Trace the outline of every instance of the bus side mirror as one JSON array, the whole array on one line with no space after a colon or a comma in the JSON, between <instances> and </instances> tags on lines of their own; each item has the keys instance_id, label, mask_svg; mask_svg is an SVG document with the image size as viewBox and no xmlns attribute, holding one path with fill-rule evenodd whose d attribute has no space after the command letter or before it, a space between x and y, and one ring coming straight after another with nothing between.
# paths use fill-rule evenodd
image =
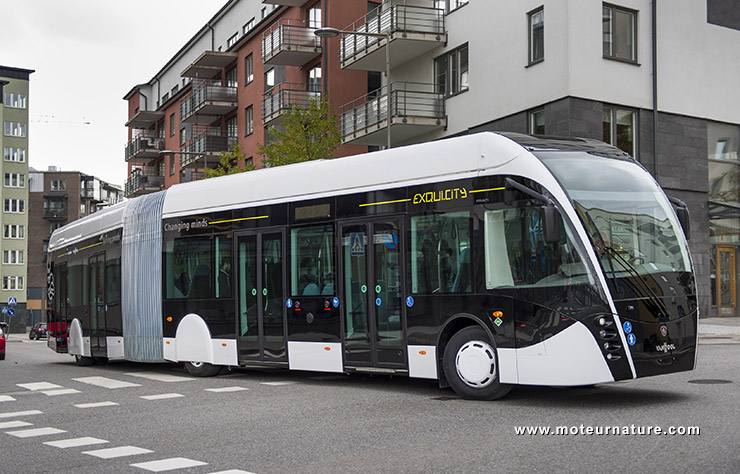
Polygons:
<instances>
[{"instance_id":1,"label":"bus side mirror","mask_svg":"<svg viewBox=\"0 0 740 474\"><path fill-rule=\"evenodd\" d=\"M675 210L677 217L685 235L685 237L688 241L690 238L690 219L688 207L685 202L677 198L671 196L667 196L669 200L672 204L676 206Z\"/></svg>"},{"instance_id":2,"label":"bus side mirror","mask_svg":"<svg viewBox=\"0 0 740 474\"><path fill-rule=\"evenodd\" d=\"M549 203L543 207L544 220L543 227L543 235L545 243L550 244L554 244L560 242L560 224L559 213L553 204Z\"/></svg>"}]
</instances>

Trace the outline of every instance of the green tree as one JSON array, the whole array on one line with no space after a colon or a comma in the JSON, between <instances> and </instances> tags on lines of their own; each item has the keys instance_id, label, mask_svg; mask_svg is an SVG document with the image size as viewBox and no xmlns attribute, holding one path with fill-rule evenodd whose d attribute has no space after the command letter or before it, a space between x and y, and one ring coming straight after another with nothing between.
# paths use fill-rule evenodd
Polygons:
<instances>
[{"instance_id":1,"label":"green tree","mask_svg":"<svg viewBox=\"0 0 740 474\"><path fill-rule=\"evenodd\" d=\"M284 114L284 119L281 128L271 127L267 130L267 145L259 144L259 152L264 156L263 163L270 167L319 159L330 159L341 144L338 120L336 116L330 113L330 108L327 98L323 96L322 100L310 99L307 107L292 105Z\"/></svg>"},{"instance_id":2,"label":"green tree","mask_svg":"<svg viewBox=\"0 0 740 474\"><path fill-rule=\"evenodd\" d=\"M250 163L243 167L237 165L240 160L244 160L246 156L237 142L230 147L230 151L221 152L219 164L213 169L204 169L205 179L221 176L245 172L254 170L255 166Z\"/></svg>"}]
</instances>

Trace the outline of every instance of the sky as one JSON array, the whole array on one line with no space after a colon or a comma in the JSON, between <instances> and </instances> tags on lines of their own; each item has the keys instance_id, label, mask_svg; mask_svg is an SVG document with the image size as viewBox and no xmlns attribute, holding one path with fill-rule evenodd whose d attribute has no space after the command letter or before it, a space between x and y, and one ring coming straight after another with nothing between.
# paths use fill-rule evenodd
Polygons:
<instances>
[{"instance_id":1,"label":"sky","mask_svg":"<svg viewBox=\"0 0 740 474\"><path fill-rule=\"evenodd\" d=\"M35 70L30 77L28 166L43 172L53 165L64 171L78 171L95 176L110 183L123 186L126 176L124 150L127 140L127 102L122 99L135 85L148 82L182 46L196 34L226 2L226 0L0 0L0 65Z\"/></svg>"}]
</instances>

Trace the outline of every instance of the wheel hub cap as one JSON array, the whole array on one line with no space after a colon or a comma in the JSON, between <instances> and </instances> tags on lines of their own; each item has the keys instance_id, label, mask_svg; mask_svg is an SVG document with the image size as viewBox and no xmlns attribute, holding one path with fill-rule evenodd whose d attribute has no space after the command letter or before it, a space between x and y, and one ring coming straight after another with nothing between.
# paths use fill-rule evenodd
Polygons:
<instances>
[{"instance_id":1,"label":"wheel hub cap","mask_svg":"<svg viewBox=\"0 0 740 474\"><path fill-rule=\"evenodd\" d=\"M496 374L496 367L494 350L488 343L481 341L469 341L458 350L456 357L456 366L457 372L463 382L472 387L477 388L482 388L494 382Z\"/></svg>"}]
</instances>

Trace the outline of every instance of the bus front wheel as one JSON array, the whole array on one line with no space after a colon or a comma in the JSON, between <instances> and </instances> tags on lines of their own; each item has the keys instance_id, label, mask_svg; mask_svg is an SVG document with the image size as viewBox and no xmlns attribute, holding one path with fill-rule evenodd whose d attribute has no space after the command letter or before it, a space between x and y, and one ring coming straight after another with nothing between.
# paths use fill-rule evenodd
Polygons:
<instances>
[{"instance_id":1,"label":"bus front wheel","mask_svg":"<svg viewBox=\"0 0 740 474\"><path fill-rule=\"evenodd\" d=\"M203 362L185 362L185 367L188 373L193 376L200 377L209 377L217 375L221 370L221 366L211 364Z\"/></svg>"},{"instance_id":2,"label":"bus front wheel","mask_svg":"<svg viewBox=\"0 0 740 474\"><path fill-rule=\"evenodd\" d=\"M511 390L512 386L499 383L498 361L495 348L488 335L484 329L478 326L472 326L463 329L452 336L445 349L443 359L443 369L448 382L455 392L464 398L478 400L495 400L503 397Z\"/></svg>"}]
</instances>

